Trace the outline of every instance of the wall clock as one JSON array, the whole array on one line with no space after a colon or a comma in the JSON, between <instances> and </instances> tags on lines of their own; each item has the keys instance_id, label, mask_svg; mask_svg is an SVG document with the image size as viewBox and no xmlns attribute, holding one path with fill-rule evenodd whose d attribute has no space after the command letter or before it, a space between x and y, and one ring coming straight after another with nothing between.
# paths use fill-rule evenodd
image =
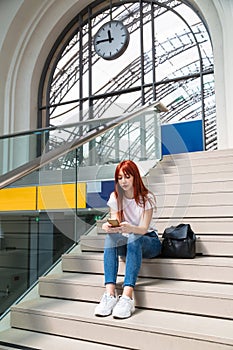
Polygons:
<instances>
[{"instance_id":1,"label":"wall clock","mask_svg":"<svg viewBox=\"0 0 233 350\"><path fill-rule=\"evenodd\" d=\"M94 42L94 48L97 54L101 57L107 60L112 60L117 58L124 53L129 43L129 34L128 30L124 24L120 21L115 20L111 20L101 26L97 32L94 37L93 44Z\"/></svg>"}]
</instances>

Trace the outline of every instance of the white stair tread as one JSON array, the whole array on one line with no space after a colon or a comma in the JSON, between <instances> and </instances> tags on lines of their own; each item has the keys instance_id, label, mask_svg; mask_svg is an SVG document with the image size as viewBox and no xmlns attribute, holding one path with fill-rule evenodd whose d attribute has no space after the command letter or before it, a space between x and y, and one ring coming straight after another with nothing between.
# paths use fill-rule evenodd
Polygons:
<instances>
[{"instance_id":1,"label":"white stair tread","mask_svg":"<svg viewBox=\"0 0 233 350\"><path fill-rule=\"evenodd\" d=\"M196 233L196 251L197 255L208 256L226 256L233 257L233 237L230 233L226 235L214 235L210 233L203 235L199 233ZM105 235L100 230L98 234L94 235L82 236L80 242L82 251L91 252L104 252L104 247ZM163 223L157 223L157 228L159 231L159 236L162 241L162 238L164 227Z\"/></svg>"},{"instance_id":2,"label":"white stair tread","mask_svg":"<svg viewBox=\"0 0 233 350\"><path fill-rule=\"evenodd\" d=\"M188 184L192 184L202 182L207 182L205 183L216 181L231 181L232 179L232 171L227 171L229 172L213 172L211 173L205 172L198 174L180 174L180 175L168 173L166 174L155 174L151 173L150 177L148 178L148 182L151 184L157 183L163 185L168 183L171 184L182 184L182 186L184 186Z\"/></svg>"},{"instance_id":3,"label":"white stair tread","mask_svg":"<svg viewBox=\"0 0 233 350\"><path fill-rule=\"evenodd\" d=\"M137 307L149 309L172 311L198 315L202 315L232 319L233 317L233 285L195 282L179 280L167 280L156 278L138 278L135 290L135 303ZM98 302L105 290L104 283L104 275L76 273L62 273L64 274L51 275L40 278L39 291L40 295L44 297L51 297L63 299ZM122 294L123 277L118 277L117 282L117 294Z\"/></svg>"},{"instance_id":4,"label":"white stair tread","mask_svg":"<svg viewBox=\"0 0 233 350\"><path fill-rule=\"evenodd\" d=\"M233 180L223 181L218 180L220 181L204 182L200 182L187 184L185 185L181 184L161 183L157 184L156 182L154 183L150 183L149 186L150 190L154 192L156 195L160 194L174 194L181 195L185 194L208 193L218 192L223 193L231 192L233 188Z\"/></svg>"},{"instance_id":5,"label":"white stair tread","mask_svg":"<svg viewBox=\"0 0 233 350\"><path fill-rule=\"evenodd\" d=\"M231 320L219 319L183 314L164 312L149 310L141 310L137 309L133 317L123 320L116 320L111 317L103 318L99 318L94 316L95 303L91 303L65 300L58 300L47 298L40 298L12 307L13 319L13 327L14 325L14 312L22 314L19 318L23 320L23 314L30 314L30 324L33 324L33 317L40 316L47 317L46 322L46 330L50 331L49 326L50 320L67 320L75 322L79 321L94 324L100 326L114 327L114 331L119 332L119 337L121 329L135 330L147 333L159 333L181 337L190 338L198 340L210 341L218 343L223 343L233 345L233 323ZM53 322L52 328L55 327ZM101 327L98 331L101 332Z\"/></svg>"},{"instance_id":6,"label":"white stair tread","mask_svg":"<svg viewBox=\"0 0 233 350\"><path fill-rule=\"evenodd\" d=\"M84 350L113 350L124 349L122 348L118 348L95 343L87 342L81 340L69 338L61 337L59 336L40 333L23 330L11 328L7 330L0 333L0 349L12 349L16 347L10 347L10 344L20 346L27 347L31 347L37 349L50 350L54 348L57 350L65 350L63 349L71 350L75 350L79 349ZM9 343L8 348L7 345L1 348L1 342ZM16 348L19 349L19 347Z\"/></svg>"},{"instance_id":7,"label":"white stair tread","mask_svg":"<svg viewBox=\"0 0 233 350\"><path fill-rule=\"evenodd\" d=\"M135 290L156 292L172 294L193 295L201 297L205 297L225 299L233 299L233 285L229 284L207 283L177 280L169 280L146 278L138 278ZM100 275L91 274L73 273L67 273L63 272L65 273L45 276L40 278L40 282L46 283L69 284L89 286L97 286L99 287L104 286L104 277ZM118 278L117 283L122 284L123 280L122 278Z\"/></svg>"},{"instance_id":8,"label":"white stair tread","mask_svg":"<svg viewBox=\"0 0 233 350\"><path fill-rule=\"evenodd\" d=\"M220 157L216 156L211 158L207 158L207 159L203 157L197 158L191 158L193 157L188 158L184 158L170 159L166 159L166 157L163 157L163 160L158 164L162 167L182 167L193 166L191 167L199 166L203 166L206 168L210 165L220 165L218 166L232 164L233 162L233 156L232 154L224 157Z\"/></svg>"},{"instance_id":9,"label":"white stair tread","mask_svg":"<svg viewBox=\"0 0 233 350\"><path fill-rule=\"evenodd\" d=\"M232 283L233 269L233 258L231 257L226 258L220 257L206 257L198 256L194 259L167 259L163 258L143 259L142 265L139 273L139 277L147 277L186 280L213 282ZM98 253L82 252L82 254L71 254L63 256L62 263L63 271L69 272L92 273L103 274L103 253ZM119 258L119 267L118 274L123 275L125 271L125 261Z\"/></svg>"},{"instance_id":10,"label":"white stair tread","mask_svg":"<svg viewBox=\"0 0 233 350\"><path fill-rule=\"evenodd\" d=\"M208 150L192 152L188 152L180 153L166 155L163 157L167 159L171 159L175 158L175 159L191 157L192 158L197 158L201 157L201 158L205 157L208 159L212 157L225 157L233 155L233 150L229 148L225 149L213 150Z\"/></svg>"},{"instance_id":11,"label":"white stair tread","mask_svg":"<svg viewBox=\"0 0 233 350\"><path fill-rule=\"evenodd\" d=\"M207 242L218 242L219 244L224 243L224 242L229 243L233 242L233 236L229 235L218 235L204 234L196 233L196 238L198 241ZM104 231L99 233L94 233L94 232L90 235L80 237L81 241L85 242L85 241L89 242L88 241L94 242L92 241L100 241L100 242L105 240L105 233ZM161 239L164 231L160 230L161 232L158 233Z\"/></svg>"},{"instance_id":12,"label":"white stair tread","mask_svg":"<svg viewBox=\"0 0 233 350\"><path fill-rule=\"evenodd\" d=\"M217 266L228 267L233 268L233 258L229 257L204 257L198 256L193 259L185 259L165 258L161 258L143 259L143 263L144 262L148 264L155 264L159 263L176 265L178 264L185 265L208 266L212 266L210 267ZM103 254L98 252L94 253L87 253L83 252L80 254L74 253L71 253L63 255L63 259L73 259L94 260L103 260Z\"/></svg>"}]
</instances>

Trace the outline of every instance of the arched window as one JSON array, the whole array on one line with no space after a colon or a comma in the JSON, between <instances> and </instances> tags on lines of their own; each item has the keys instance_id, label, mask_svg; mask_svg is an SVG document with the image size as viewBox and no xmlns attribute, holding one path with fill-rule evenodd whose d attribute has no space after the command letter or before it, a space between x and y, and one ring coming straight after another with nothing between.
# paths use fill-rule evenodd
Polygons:
<instances>
[{"instance_id":1,"label":"arched window","mask_svg":"<svg viewBox=\"0 0 233 350\"><path fill-rule=\"evenodd\" d=\"M76 15L72 21L64 30L55 43L48 57L41 80L39 94L39 127L52 126L95 118L108 117L131 111L144 104L154 100L161 100L170 110L161 116L163 124L199 119L203 121L203 132L206 150L217 148L215 101L213 65L213 56L210 38L205 24L187 1L167 0L134 1L116 0L103 1L97 0L88 6L80 13ZM121 21L128 30L130 37L128 46L124 53L115 59L105 59L100 57L94 46L93 39L100 27L111 20ZM63 142L56 138L51 136L51 142ZM111 42L111 37L105 36Z\"/></svg>"}]
</instances>

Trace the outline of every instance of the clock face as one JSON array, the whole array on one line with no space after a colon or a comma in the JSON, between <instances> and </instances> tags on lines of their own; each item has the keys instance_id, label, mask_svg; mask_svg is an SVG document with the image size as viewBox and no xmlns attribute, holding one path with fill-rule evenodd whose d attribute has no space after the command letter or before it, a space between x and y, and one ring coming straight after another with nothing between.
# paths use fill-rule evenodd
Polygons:
<instances>
[{"instance_id":1,"label":"clock face","mask_svg":"<svg viewBox=\"0 0 233 350\"><path fill-rule=\"evenodd\" d=\"M112 21L106 23L99 29L94 37L94 48L97 54L101 57L107 60L111 60L117 58L124 53L128 45L129 41L129 33L127 29L121 21L112 20Z\"/></svg>"}]
</instances>

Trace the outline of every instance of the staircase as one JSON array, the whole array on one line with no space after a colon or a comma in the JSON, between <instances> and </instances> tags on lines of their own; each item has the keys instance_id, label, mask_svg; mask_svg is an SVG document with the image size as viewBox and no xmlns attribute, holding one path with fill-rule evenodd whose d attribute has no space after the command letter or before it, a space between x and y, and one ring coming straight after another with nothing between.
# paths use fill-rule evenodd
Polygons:
<instances>
[{"instance_id":1,"label":"staircase","mask_svg":"<svg viewBox=\"0 0 233 350\"><path fill-rule=\"evenodd\" d=\"M88 235L82 237L80 245L72 252L63 256L61 273L53 273L40 278L38 296L32 299L11 307L11 328L0 333L0 349L50 349L55 346L57 349L102 349L115 350L119 349L212 350L233 350L233 149L224 151L200 152L167 156L163 160L156 168L150 170L150 174L144 181L156 193L158 209L156 216L157 225L160 235L166 227L183 222L190 223L197 236L197 255L195 259L171 259L159 258L143 260L137 285L135 289L136 312L130 319L116 320L111 317L101 318L93 316L95 307L104 292L103 279L103 254L104 234L101 228L102 222L98 222L97 227ZM124 271L124 261L121 259L119 267L118 293L120 294Z\"/></svg>"}]
</instances>

